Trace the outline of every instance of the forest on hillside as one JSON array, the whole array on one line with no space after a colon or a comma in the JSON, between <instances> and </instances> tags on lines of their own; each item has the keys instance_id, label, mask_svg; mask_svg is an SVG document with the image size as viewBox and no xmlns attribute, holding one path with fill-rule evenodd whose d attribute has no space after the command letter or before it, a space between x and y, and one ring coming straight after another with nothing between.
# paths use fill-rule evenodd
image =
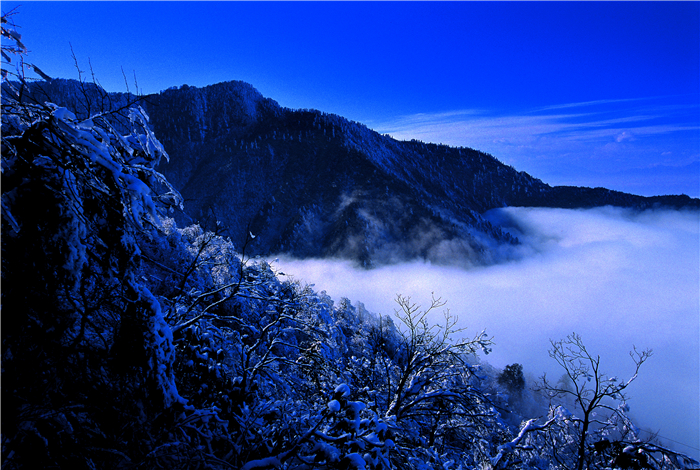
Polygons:
<instances>
[{"instance_id":1,"label":"forest on hillside","mask_svg":"<svg viewBox=\"0 0 700 470\"><path fill-rule=\"evenodd\" d=\"M527 382L518 363L497 371L479 358L494 346L486 332L462 331L439 297L423 307L397 294L395 315L368 312L361 303L333 302L324 292L285 277L270 262L246 257L246 244L237 247L221 233L221 222L178 227L171 214L184 203L178 191L154 168L169 155L153 131L137 97L119 106L101 106L84 119L70 109L47 102L28 102L21 99L33 74L48 79L36 65L23 61L26 49L7 15L2 17L2 468L130 469L134 468L283 469L438 469L497 468L530 469L636 468L669 469L698 468L698 462L639 436L639 430L628 416L624 393L652 352L633 350L630 377L607 377L601 369L601 358L588 350L576 333L551 344L550 355L561 365L562 379ZM429 312L444 310L444 323L428 323Z\"/></svg>"}]
</instances>

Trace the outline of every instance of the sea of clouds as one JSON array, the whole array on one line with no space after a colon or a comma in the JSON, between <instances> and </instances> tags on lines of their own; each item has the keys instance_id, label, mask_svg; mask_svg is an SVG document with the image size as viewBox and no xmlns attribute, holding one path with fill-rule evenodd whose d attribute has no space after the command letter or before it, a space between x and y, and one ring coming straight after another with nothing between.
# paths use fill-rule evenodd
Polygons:
<instances>
[{"instance_id":1,"label":"sea of clouds","mask_svg":"<svg viewBox=\"0 0 700 470\"><path fill-rule=\"evenodd\" d=\"M459 317L459 326L467 327L466 336L473 336L485 329L496 343L491 354L481 359L497 367L520 362L531 381L545 373L556 380L563 373L549 356L550 340L559 340L576 331L592 353L600 355L604 372L626 379L635 369L628 352L635 346L640 349L652 348L654 352L629 390L631 412L641 427L659 433L668 445L697 458L700 454L700 299L700 211L634 211L609 207L587 210L531 208L504 208L487 213L488 218L520 238L521 246L501 251L496 262L487 266L459 267L459 262L444 266L422 261L412 261L365 270L343 260L296 260L282 257L273 265L288 275L327 293L336 301L344 296L378 314L394 314L396 294L408 295L419 304L428 305L433 294L447 301L446 308ZM435 320L442 320L442 311L436 311Z\"/></svg>"}]
</instances>

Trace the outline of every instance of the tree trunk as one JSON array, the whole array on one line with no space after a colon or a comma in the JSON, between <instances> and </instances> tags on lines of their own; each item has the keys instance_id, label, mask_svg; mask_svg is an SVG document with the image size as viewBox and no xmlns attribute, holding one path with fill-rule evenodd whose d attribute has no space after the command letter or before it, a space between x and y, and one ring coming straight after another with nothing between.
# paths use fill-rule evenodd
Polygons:
<instances>
[{"instance_id":1,"label":"tree trunk","mask_svg":"<svg viewBox=\"0 0 700 470\"><path fill-rule=\"evenodd\" d=\"M589 418L589 413L585 413L584 419L581 438L580 440L578 454L578 459L577 470L583 470L585 458L585 446L588 428L590 423Z\"/></svg>"}]
</instances>

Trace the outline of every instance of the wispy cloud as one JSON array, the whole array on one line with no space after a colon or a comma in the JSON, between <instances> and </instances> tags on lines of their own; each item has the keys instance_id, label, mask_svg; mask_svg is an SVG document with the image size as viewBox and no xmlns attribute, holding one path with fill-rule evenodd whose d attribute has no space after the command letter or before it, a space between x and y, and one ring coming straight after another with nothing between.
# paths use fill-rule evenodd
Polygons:
<instances>
[{"instance_id":1,"label":"wispy cloud","mask_svg":"<svg viewBox=\"0 0 700 470\"><path fill-rule=\"evenodd\" d=\"M669 133L673 132L699 130L699 123L687 124L676 122L668 122L674 109L667 107L657 110L645 108L644 113L637 113L615 117L604 117L612 112L622 112L615 110L584 113L549 114L541 112L546 109L560 109L587 106L591 103L578 103L542 108L536 112L512 114L491 114L483 110L464 110L440 113L425 113L403 116L391 121L378 123L374 126L377 131L390 134L399 139L425 137L430 141L458 145L468 145L467 140L471 137L477 137L481 141L486 139L497 141L504 139L515 140L523 137L530 141L532 137L561 135L567 137L575 136L579 140L598 139L605 136L614 137L626 130L633 129L635 134L639 135ZM633 100L610 100L595 102L597 104L609 104ZM650 122L660 120L665 122L653 125L643 125Z\"/></svg>"},{"instance_id":2,"label":"wispy cloud","mask_svg":"<svg viewBox=\"0 0 700 470\"><path fill-rule=\"evenodd\" d=\"M590 106L594 106L616 104L633 102L637 102L646 100L649 98L632 98L628 99L615 99L597 100L582 102L570 103L546 106L538 109L538 111L542 111L558 109L575 108Z\"/></svg>"},{"instance_id":3,"label":"wispy cloud","mask_svg":"<svg viewBox=\"0 0 700 470\"><path fill-rule=\"evenodd\" d=\"M435 113L425 113L403 116L387 121L369 125L379 132L389 134L400 140L418 139L422 141L469 147L490 153L505 162L555 184L587 184L580 179L585 173L617 172L669 163L668 158L669 152L677 158L694 161L699 159L700 135L699 108L697 104L678 104L658 98L601 100L557 105L514 113L496 113L481 109L469 109ZM696 193L684 186L675 192Z\"/></svg>"}]
</instances>

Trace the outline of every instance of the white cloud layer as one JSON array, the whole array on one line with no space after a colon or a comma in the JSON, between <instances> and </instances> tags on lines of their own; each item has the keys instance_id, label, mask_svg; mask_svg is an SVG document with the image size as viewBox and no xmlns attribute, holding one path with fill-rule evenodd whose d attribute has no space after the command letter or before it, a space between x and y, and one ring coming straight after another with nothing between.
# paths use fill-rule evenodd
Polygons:
<instances>
[{"instance_id":1,"label":"white cloud layer","mask_svg":"<svg viewBox=\"0 0 700 470\"><path fill-rule=\"evenodd\" d=\"M700 213L671 211L635 213L625 210L608 208L581 210L508 208L489 213L491 219L510 227L523 243L519 250L519 259L485 267L466 269L413 262L367 270L356 269L350 262L342 261L280 259L278 266L284 272L324 290L336 300L345 297L364 303L369 310L384 314L393 314L395 294L408 295L425 306L432 292L448 301L447 305L472 336L484 328L496 341L493 353L483 359L498 367L518 361L532 375L539 376L544 372L556 378L562 373L548 356L549 339L560 339L572 332L579 333L591 351L601 354L605 371L623 377L631 371L633 364L627 353L634 347L654 349L654 355L645 365L630 391L632 412L642 425L668 438L698 448L700 438L700 364ZM679 446L678 450L697 456L697 450Z\"/></svg>"}]
</instances>

